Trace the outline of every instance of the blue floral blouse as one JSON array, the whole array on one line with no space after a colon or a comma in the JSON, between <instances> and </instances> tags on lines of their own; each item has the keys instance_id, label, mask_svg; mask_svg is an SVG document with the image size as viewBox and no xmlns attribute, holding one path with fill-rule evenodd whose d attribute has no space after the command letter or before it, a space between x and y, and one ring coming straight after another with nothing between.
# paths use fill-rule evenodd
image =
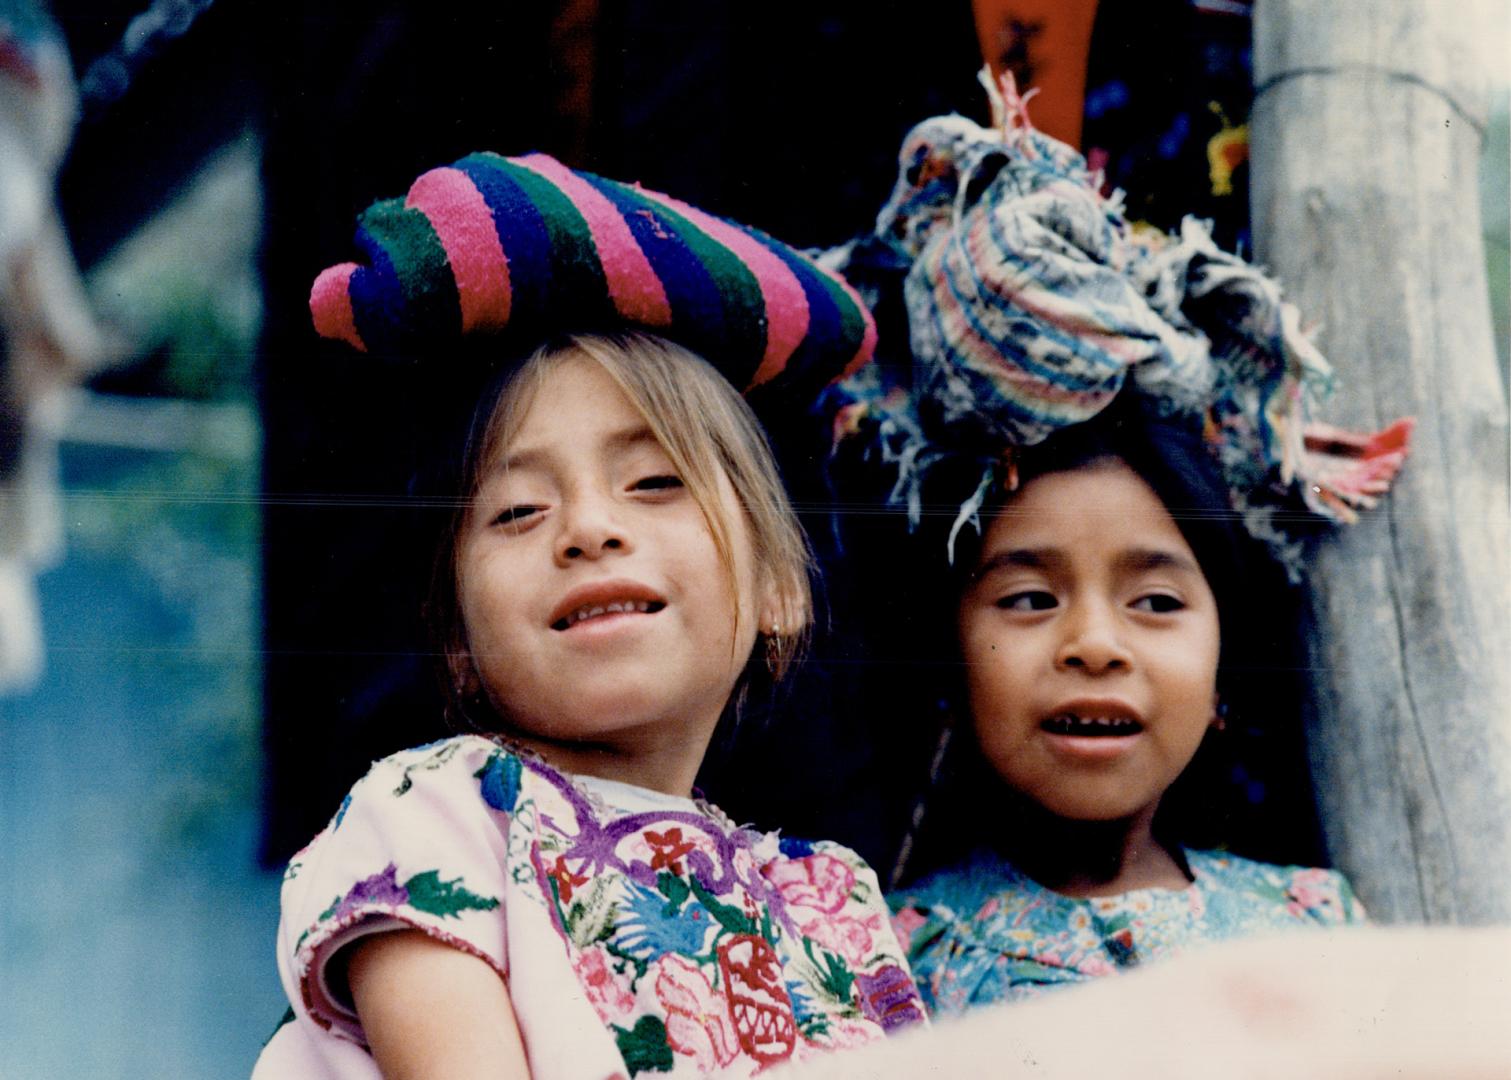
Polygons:
<instances>
[{"instance_id":1,"label":"blue floral blouse","mask_svg":"<svg viewBox=\"0 0 1511 1080\"><path fill-rule=\"evenodd\" d=\"M894 924L930 1012L955 1013L977 1005L1036 996L1048 988L1085 981L1175 953L1193 945L1308 925L1335 925L1364 922L1364 911L1343 876L1331 870L1265 864L1218 852L1193 851L1185 853L1194 881L1185 889L1146 888L1110 896L1082 899L1067 897L1038 884L995 855L979 854L962 866L938 873L892 899Z\"/></svg>"}]
</instances>

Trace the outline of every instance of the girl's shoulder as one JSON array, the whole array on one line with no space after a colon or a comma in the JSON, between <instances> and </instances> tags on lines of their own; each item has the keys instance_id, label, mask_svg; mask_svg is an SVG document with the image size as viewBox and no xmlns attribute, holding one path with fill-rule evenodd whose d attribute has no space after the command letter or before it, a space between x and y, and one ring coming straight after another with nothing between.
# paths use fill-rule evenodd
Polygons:
<instances>
[{"instance_id":1,"label":"girl's shoulder","mask_svg":"<svg viewBox=\"0 0 1511 1080\"><path fill-rule=\"evenodd\" d=\"M895 912L909 908L924 911L943 909L969 913L994 898L1021 893L1042 893L1043 889L1002 858L990 852L979 851L954 866L934 871L892 894L888 899Z\"/></svg>"},{"instance_id":2,"label":"girl's shoulder","mask_svg":"<svg viewBox=\"0 0 1511 1080\"><path fill-rule=\"evenodd\" d=\"M761 854L763 876L790 900L793 895L811 901L820 893L831 893L834 902L857 903L863 907L881 909L886 901L876 871L857 853L839 842L788 837L775 833L759 833L754 849Z\"/></svg>"},{"instance_id":3,"label":"girl's shoulder","mask_svg":"<svg viewBox=\"0 0 1511 1080\"><path fill-rule=\"evenodd\" d=\"M395 812L432 806L437 802L475 804L480 811L489 810L507 815L513 813L527 796L538 797L575 789L571 781L542 762L521 754L501 743L479 734L461 734L393 753L372 763L367 773L350 790L326 831L335 831L354 804L384 804Z\"/></svg>"},{"instance_id":4,"label":"girl's shoulder","mask_svg":"<svg viewBox=\"0 0 1511 1080\"><path fill-rule=\"evenodd\" d=\"M1209 906L1264 904L1290 919L1332 925L1367 921L1364 910L1346 877L1338 871L1325 868L1267 863L1220 851L1188 851L1186 855L1192 873Z\"/></svg>"}]
</instances>

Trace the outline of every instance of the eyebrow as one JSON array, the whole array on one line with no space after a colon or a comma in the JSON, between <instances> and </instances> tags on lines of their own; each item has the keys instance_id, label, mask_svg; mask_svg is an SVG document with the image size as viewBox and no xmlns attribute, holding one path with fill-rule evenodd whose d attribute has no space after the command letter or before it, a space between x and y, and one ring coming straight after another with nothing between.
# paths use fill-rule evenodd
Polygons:
<instances>
[{"instance_id":1,"label":"eyebrow","mask_svg":"<svg viewBox=\"0 0 1511 1080\"><path fill-rule=\"evenodd\" d=\"M1016 548L996 552L980 564L971 576L971 580L978 580L996 571L1014 568L1047 569L1065 562L1065 556L1056 548Z\"/></svg>"},{"instance_id":2,"label":"eyebrow","mask_svg":"<svg viewBox=\"0 0 1511 1080\"><path fill-rule=\"evenodd\" d=\"M1193 558L1183 553L1161 548L1134 548L1122 553L1117 561L1121 568L1136 571L1144 571L1160 569L1171 569L1201 575L1202 571Z\"/></svg>"},{"instance_id":3,"label":"eyebrow","mask_svg":"<svg viewBox=\"0 0 1511 1080\"><path fill-rule=\"evenodd\" d=\"M547 467L551 453L543 448L528 448L513 452L506 455L487 470L487 475L504 474L514 471L540 470ZM627 450L646 443L660 446L659 442L647 424L636 424L609 433L604 440L605 447L611 451Z\"/></svg>"},{"instance_id":4,"label":"eyebrow","mask_svg":"<svg viewBox=\"0 0 1511 1080\"><path fill-rule=\"evenodd\" d=\"M1062 566L1069 561L1063 549L1051 547L1038 548L1015 548L996 552L981 563L970 577L974 581L1001 570L1020 568L1049 570ZM1199 565L1190 557L1182 553L1160 548L1140 548L1129 549L1119 553L1115 561L1118 568L1125 571L1140 572L1167 568L1190 573L1202 574Z\"/></svg>"}]
</instances>

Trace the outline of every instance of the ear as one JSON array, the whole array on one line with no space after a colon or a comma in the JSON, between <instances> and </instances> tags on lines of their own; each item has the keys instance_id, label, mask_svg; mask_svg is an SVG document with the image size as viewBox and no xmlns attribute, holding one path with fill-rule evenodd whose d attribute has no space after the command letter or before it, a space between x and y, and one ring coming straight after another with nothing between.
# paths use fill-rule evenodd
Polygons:
<instances>
[{"instance_id":1,"label":"ear","mask_svg":"<svg viewBox=\"0 0 1511 1080\"><path fill-rule=\"evenodd\" d=\"M482 690L482 683L469 649L464 641L456 641L446 652L446 667L452 693L458 703L467 701L479 695Z\"/></svg>"},{"instance_id":2,"label":"ear","mask_svg":"<svg viewBox=\"0 0 1511 1080\"><path fill-rule=\"evenodd\" d=\"M761 590L757 627L760 633L769 636L790 636L807 626L812 614L803 598L803 591L793 582L772 581L765 584Z\"/></svg>"}]
</instances>

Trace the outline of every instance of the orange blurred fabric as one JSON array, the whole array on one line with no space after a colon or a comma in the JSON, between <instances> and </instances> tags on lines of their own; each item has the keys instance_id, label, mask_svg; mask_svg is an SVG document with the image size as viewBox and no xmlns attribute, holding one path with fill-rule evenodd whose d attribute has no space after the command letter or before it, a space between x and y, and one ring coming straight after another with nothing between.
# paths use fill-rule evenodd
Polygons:
<instances>
[{"instance_id":1,"label":"orange blurred fabric","mask_svg":"<svg viewBox=\"0 0 1511 1080\"><path fill-rule=\"evenodd\" d=\"M1011 69L1021 90L1039 89L1029 108L1035 127L1070 145L1080 147L1088 58L1098 0L973 0L974 16L983 56L996 75Z\"/></svg>"}]
</instances>

